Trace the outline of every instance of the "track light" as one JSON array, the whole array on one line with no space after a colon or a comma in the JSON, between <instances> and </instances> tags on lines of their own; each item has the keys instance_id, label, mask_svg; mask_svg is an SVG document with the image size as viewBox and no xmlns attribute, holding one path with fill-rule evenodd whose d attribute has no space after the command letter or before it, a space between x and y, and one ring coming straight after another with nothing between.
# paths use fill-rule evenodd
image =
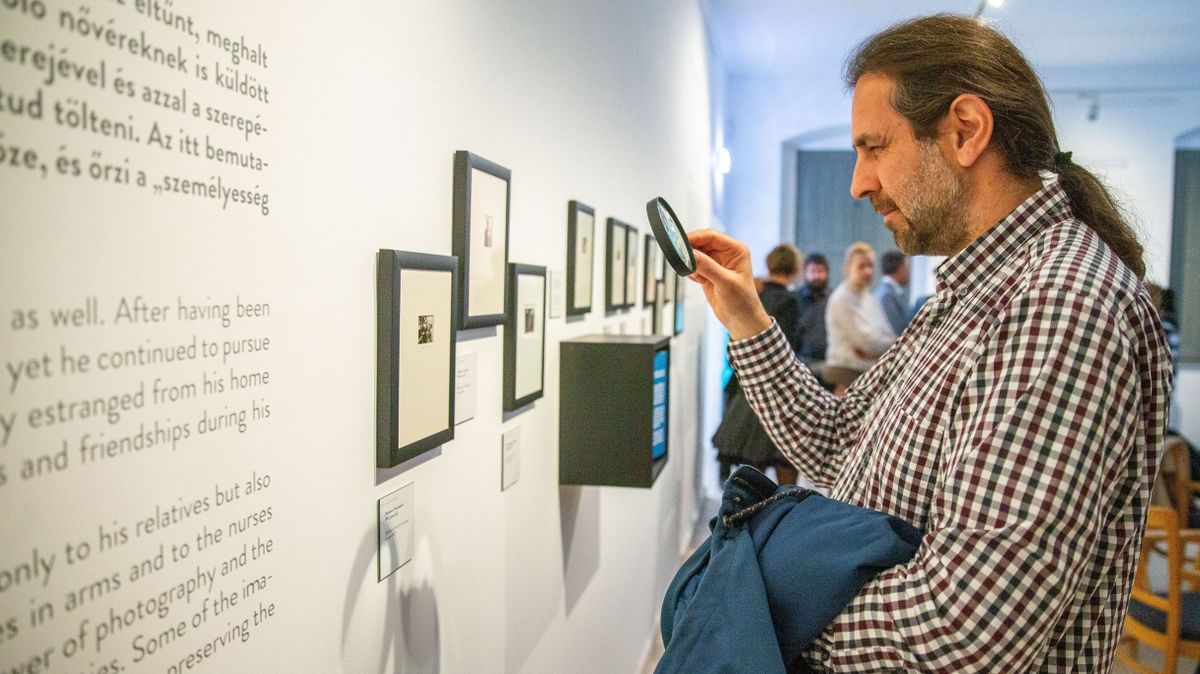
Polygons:
<instances>
[{"instance_id":1,"label":"track light","mask_svg":"<svg viewBox=\"0 0 1200 674\"><path fill-rule=\"evenodd\" d=\"M987 6L990 6L995 8L999 8L1004 4L1004 0L980 0L978 5L974 14L976 18L980 17Z\"/></svg>"},{"instance_id":2,"label":"track light","mask_svg":"<svg viewBox=\"0 0 1200 674\"><path fill-rule=\"evenodd\" d=\"M731 169L731 154L727 148L721 147L718 152L718 169L722 175L728 174Z\"/></svg>"}]
</instances>

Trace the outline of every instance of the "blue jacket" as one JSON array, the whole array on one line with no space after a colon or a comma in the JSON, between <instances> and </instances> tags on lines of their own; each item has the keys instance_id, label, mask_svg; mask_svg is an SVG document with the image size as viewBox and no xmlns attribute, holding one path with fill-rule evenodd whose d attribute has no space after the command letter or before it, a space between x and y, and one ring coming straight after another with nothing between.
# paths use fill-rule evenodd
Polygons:
<instances>
[{"instance_id":1,"label":"blue jacket","mask_svg":"<svg viewBox=\"0 0 1200 674\"><path fill-rule=\"evenodd\" d=\"M915 315L906 307L902 289L886 275L876 288L875 295L882 306L888 322L897 336L901 334Z\"/></svg>"},{"instance_id":2,"label":"blue jacket","mask_svg":"<svg viewBox=\"0 0 1200 674\"><path fill-rule=\"evenodd\" d=\"M661 632L666 649L655 672L752 672L756 674L808 670L800 655L867 582L884 569L912 559L923 533L900 519L823 497L816 492L792 486L780 487L752 467L742 466L727 481L720 511L710 524L712 534L681 567L668 588L661 612Z\"/></svg>"}]
</instances>

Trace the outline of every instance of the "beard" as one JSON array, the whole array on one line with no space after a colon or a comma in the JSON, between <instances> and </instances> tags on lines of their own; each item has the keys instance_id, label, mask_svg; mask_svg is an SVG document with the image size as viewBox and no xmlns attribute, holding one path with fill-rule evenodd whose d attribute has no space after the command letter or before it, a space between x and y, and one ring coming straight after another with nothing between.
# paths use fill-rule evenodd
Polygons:
<instances>
[{"instance_id":1,"label":"beard","mask_svg":"<svg viewBox=\"0 0 1200 674\"><path fill-rule=\"evenodd\" d=\"M908 227L884 224L892 231L898 249L906 255L949 255L963 249L970 241L967 230L966 210L969 196L967 187L961 174L954 172L933 141L919 143L917 168L910 179L899 187L894 199L881 191L871 195L871 202L877 212L896 210Z\"/></svg>"}]
</instances>

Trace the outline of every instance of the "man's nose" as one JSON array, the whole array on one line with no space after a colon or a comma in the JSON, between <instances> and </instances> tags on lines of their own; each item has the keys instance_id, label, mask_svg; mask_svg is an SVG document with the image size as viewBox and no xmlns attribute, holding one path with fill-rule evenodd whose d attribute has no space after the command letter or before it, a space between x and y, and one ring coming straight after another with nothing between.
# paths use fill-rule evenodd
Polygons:
<instances>
[{"instance_id":1,"label":"man's nose","mask_svg":"<svg viewBox=\"0 0 1200 674\"><path fill-rule=\"evenodd\" d=\"M856 161L852 177L851 188L851 193L854 198L859 199L866 197L880 189L876 173L868 161L863 161L861 157Z\"/></svg>"}]
</instances>

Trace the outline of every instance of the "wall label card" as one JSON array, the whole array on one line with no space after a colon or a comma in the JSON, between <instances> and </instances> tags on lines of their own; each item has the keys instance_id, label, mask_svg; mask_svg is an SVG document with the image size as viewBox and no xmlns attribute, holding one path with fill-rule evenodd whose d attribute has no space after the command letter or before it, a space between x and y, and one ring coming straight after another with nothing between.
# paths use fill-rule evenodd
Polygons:
<instances>
[{"instance_id":1,"label":"wall label card","mask_svg":"<svg viewBox=\"0 0 1200 674\"><path fill-rule=\"evenodd\" d=\"M501 488L503 492L516 484L520 477L520 426L505 432L502 437L501 478Z\"/></svg>"},{"instance_id":2,"label":"wall label card","mask_svg":"<svg viewBox=\"0 0 1200 674\"><path fill-rule=\"evenodd\" d=\"M477 395L476 378L477 353L462 353L457 356L455 371L455 426L475 417Z\"/></svg>"},{"instance_id":3,"label":"wall label card","mask_svg":"<svg viewBox=\"0 0 1200 674\"><path fill-rule=\"evenodd\" d=\"M381 581L412 560L415 536L414 511L415 483L410 483L378 499L379 567L378 579Z\"/></svg>"}]
</instances>

